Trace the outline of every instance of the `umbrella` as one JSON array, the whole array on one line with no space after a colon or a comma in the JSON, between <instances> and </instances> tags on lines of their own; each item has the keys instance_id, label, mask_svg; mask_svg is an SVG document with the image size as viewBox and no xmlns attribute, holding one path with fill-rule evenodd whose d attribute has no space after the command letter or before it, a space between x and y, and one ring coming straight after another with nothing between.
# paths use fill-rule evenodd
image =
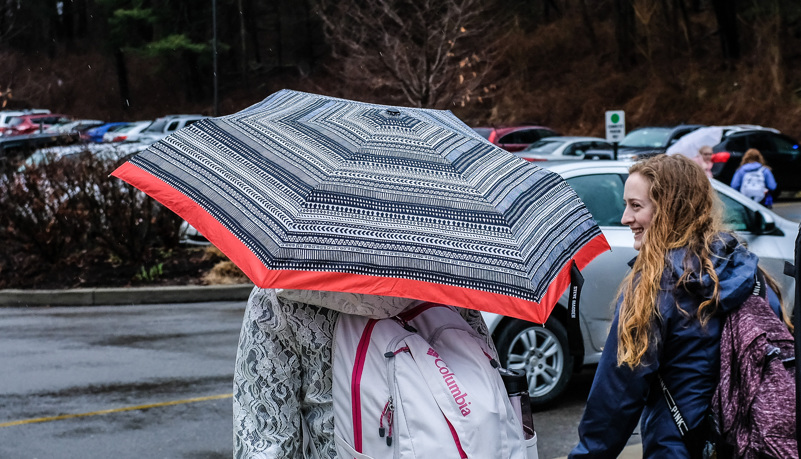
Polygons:
<instances>
[{"instance_id":1,"label":"umbrella","mask_svg":"<svg viewBox=\"0 0 801 459\"><path fill-rule=\"evenodd\" d=\"M580 269L609 246L583 203L559 175L532 165L488 143L448 111L382 106L287 90L283 90L236 114L202 120L169 136L124 163L112 174L139 188L188 221L242 269L259 287L336 291L409 298L478 309L543 323L570 281L572 262Z\"/></svg>"},{"instance_id":2,"label":"umbrella","mask_svg":"<svg viewBox=\"0 0 801 459\"><path fill-rule=\"evenodd\" d=\"M721 142L723 127L711 126L709 127L702 127L688 133L677 140L674 144L667 148L666 154L683 154L691 159L696 157L701 147L706 146L714 146Z\"/></svg>"}]
</instances>

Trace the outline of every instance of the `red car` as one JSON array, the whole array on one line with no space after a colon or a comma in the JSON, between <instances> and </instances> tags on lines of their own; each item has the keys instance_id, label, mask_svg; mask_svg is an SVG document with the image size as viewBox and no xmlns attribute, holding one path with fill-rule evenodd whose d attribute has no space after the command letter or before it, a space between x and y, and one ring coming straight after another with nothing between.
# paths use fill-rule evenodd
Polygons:
<instances>
[{"instance_id":1,"label":"red car","mask_svg":"<svg viewBox=\"0 0 801 459\"><path fill-rule=\"evenodd\" d=\"M545 137L560 136L557 132L547 127L530 125L522 126L490 127L475 127L472 129L482 136L490 142L508 151L512 152L521 151L531 144Z\"/></svg>"},{"instance_id":2,"label":"red car","mask_svg":"<svg viewBox=\"0 0 801 459\"><path fill-rule=\"evenodd\" d=\"M55 124L66 123L73 119L68 116L60 114L27 114L14 117L9 121L9 125L7 129L3 134L5 136L12 136L30 134L41 132L45 129Z\"/></svg>"}]
</instances>

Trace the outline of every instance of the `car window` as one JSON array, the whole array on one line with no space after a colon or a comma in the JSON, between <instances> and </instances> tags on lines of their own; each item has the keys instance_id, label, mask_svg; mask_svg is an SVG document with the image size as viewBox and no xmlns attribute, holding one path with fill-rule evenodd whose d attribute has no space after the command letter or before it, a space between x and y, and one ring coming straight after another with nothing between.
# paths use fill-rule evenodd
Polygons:
<instances>
[{"instance_id":1,"label":"car window","mask_svg":"<svg viewBox=\"0 0 801 459\"><path fill-rule=\"evenodd\" d=\"M751 135L749 141L749 147L754 148L762 152L775 151L775 145L767 134L758 133L760 134Z\"/></svg>"},{"instance_id":2,"label":"car window","mask_svg":"<svg viewBox=\"0 0 801 459\"><path fill-rule=\"evenodd\" d=\"M612 145L606 142L595 141L593 142L592 143L592 148L595 149L610 149L608 150L614 149Z\"/></svg>"},{"instance_id":3,"label":"car window","mask_svg":"<svg viewBox=\"0 0 801 459\"><path fill-rule=\"evenodd\" d=\"M567 183L574 189L592 215L599 226L623 226L621 220L625 207L623 199L624 182L619 174L601 174L580 176L567 179Z\"/></svg>"},{"instance_id":4,"label":"car window","mask_svg":"<svg viewBox=\"0 0 801 459\"><path fill-rule=\"evenodd\" d=\"M162 118L156 120L148 126L145 130L145 132L162 132L167 123L167 119L166 118Z\"/></svg>"},{"instance_id":5,"label":"car window","mask_svg":"<svg viewBox=\"0 0 801 459\"><path fill-rule=\"evenodd\" d=\"M530 153L546 155L551 154L560 146L564 143L563 142L543 139L544 140L539 140L533 143L523 151L527 152L525 153Z\"/></svg>"},{"instance_id":6,"label":"car window","mask_svg":"<svg viewBox=\"0 0 801 459\"><path fill-rule=\"evenodd\" d=\"M671 132L670 128L642 128L633 131L624 137L619 146L628 147L664 147Z\"/></svg>"},{"instance_id":7,"label":"car window","mask_svg":"<svg viewBox=\"0 0 801 459\"><path fill-rule=\"evenodd\" d=\"M557 135L554 131L546 129L540 129L537 134L540 139L548 137L557 136Z\"/></svg>"},{"instance_id":8,"label":"car window","mask_svg":"<svg viewBox=\"0 0 801 459\"><path fill-rule=\"evenodd\" d=\"M591 144L588 142L578 142L566 148L563 154L569 156L577 156L580 154L584 154Z\"/></svg>"},{"instance_id":9,"label":"car window","mask_svg":"<svg viewBox=\"0 0 801 459\"><path fill-rule=\"evenodd\" d=\"M719 192L717 193L723 203L724 207L724 222L731 230L738 231L748 231L752 224L753 220L753 212L743 205L735 200Z\"/></svg>"},{"instance_id":10,"label":"car window","mask_svg":"<svg viewBox=\"0 0 801 459\"><path fill-rule=\"evenodd\" d=\"M177 130L179 126L180 122L181 121L172 121L174 122L170 123L166 130L166 132L171 132Z\"/></svg>"},{"instance_id":11,"label":"car window","mask_svg":"<svg viewBox=\"0 0 801 459\"><path fill-rule=\"evenodd\" d=\"M790 138L782 135L777 135L772 137L773 138L777 152L781 154L797 154L799 151L799 146L797 142Z\"/></svg>"},{"instance_id":12,"label":"car window","mask_svg":"<svg viewBox=\"0 0 801 459\"><path fill-rule=\"evenodd\" d=\"M510 133L504 136L499 140L498 144L529 144L534 142L538 140L542 137L540 134L538 129L528 129L524 130L521 130Z\"/></svg>"},{"instance_id":13,"label":"car window","mask_svg":"<svg viewBox=\"0 0 801 459\"><path fill-rule=\"evenodd\" d=\"M186 121L185 126L189 126L200 120L201 119L191 119Z\"/></svg>"},{"instance_id":14,"label":"car window","mask_svg":"<svg viewBox=\"0 0 801 459\"><path fill-rule=\"evenodd\" d=\"M724 149L731 151L743 152L748 149L748 139L743 136L733 136L726 141Z\"/></svg>"},{"instance_id":15,"label":"car window","mask_svg":"<svg viewBox=\"0 0 801 459\"><path fill-rule=\"evenodd\" d=\"M669 142L668 146L672 145L677 142L680 138L693 131L697 129L696 127L685 127L687 128L682 128L674 130L673 136L669 141Z\"/></svg>"}]
</instances>

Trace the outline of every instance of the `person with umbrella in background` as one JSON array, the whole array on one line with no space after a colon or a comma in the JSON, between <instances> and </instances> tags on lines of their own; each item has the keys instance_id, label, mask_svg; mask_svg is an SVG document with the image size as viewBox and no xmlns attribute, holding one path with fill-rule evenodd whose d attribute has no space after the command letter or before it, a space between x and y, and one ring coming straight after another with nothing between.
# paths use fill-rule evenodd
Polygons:
<instances>
[{"instance_id":1,"label":"person with umbrella in background","mask_svg":"<svg viewBox=\"0 0 801 459\"><path fill-rule=\"evenodd\" d=\"M713 152L712 147L708 145L704 145L698 150L698 154L693 158L701 167L708 178L713 178L712 169L713 164L712 160Z\"/></svg>"},{"instance_id":2,"label":"person with umbrella in background","mask_svg":"<svg viewBox=\"0 0 801 459\"><path fill-rule=\"evenodd\" d=\"M758 272L767 281L769 302L776 315L781 315L781 300L778 286L758 265L758 258L723 227L722 205L710 183L696 163L680 154L656 156L633 165L625 185L624 196L626 207L621 222L634 232L634 247L639 253L621 287L617 308L579 427L580 442L570 453L569 458L616 457L625 446L637 423L641 422L643 457L700 458L709 432L706 417L719 376L720 340L726 314L740 307L753 292ZM663 393L663 385L668 389L689 430L681 433Z\"/></svg>"},{"instance_id":3,"label":"person with umbrella in background","mask_svg":"<svg viewBox=\"0 0 801 459\"><path fill-rule=\"evenodd\" d=\"M112 175L131 183L183 217L241 268L256 285L248 304L238 353L235 395L236 449L242 456L281 457L300 448L296 435L303 421L307 422L314 443L330 455L330 393L326 372L331 363L330 332L338 312L383 317L393 316L417 300L507 315L543 324L571 280L571 271L582 268L609 246L581 200L560 176L521 160L487 142L448 111L391 107L285 90L233 115L199 121L156 143L118 168ZM463 312L474 328L486 336L486 329L476 312ZM302 395L290 390L311 383ZM278 418L264 415L277 408Z\"/></svg>"}]
</instances>

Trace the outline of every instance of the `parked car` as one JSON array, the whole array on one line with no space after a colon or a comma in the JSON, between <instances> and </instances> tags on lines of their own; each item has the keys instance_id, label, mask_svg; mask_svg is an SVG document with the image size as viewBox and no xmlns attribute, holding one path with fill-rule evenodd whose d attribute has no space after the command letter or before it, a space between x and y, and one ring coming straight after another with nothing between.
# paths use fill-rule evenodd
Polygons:
<instances>
[{"instance_id":1,"label":"parked car","mask_svg":"<svg viewBox=\"0 0 801 459\"><path fill-rule=\"evenodd\" d=\"M67 123L73 119L66 115L49 113L51 114L28 114L16 116L11 118L8 128L3 133L4 136L13 136L37 133L42 132L47 128L53 125Z\"/></svg>"},{"instance_id":2,"label":"parked car","mask_svg":"<svg viewBox=\"0 0 801 459\"><path fill-rule=\"evenodd\" d=\"M600 255L583 270L584 282L580 307L580 325L585 355L575 358L570 357L566 328L567 310L567 294L562 297L544 326L512 318L487 313L483 314L495 342L502 365L509 368L525 370L529 379L529 390L533 405L542 406L556 401L564 391L574 371L584 364L597 364L613 318L617 289L628 270L627 262L636 255L631 230L620 222L624 210L623 191L631 161L574 161L537 163L563 176L580 197L596 220L612 249ZM725 205L725 217L728 224L760 259L761 265L779 281L785 302L792 304L794 297L794 281L783 273L785 261L793 262L794 244L799 224L786 220L718 181L712 179L712 185Z\"/></svg>"},{"instance_id":3,"label":"parked car","mask_svg":"<svg viewBox=\"0 0 801 459\"><path fill-rule=\"evenodd\" d=\"M739 166L745 151L751 148L758 149L771 169L778 185L775 195L777 197L781 191L801 191L801 153L798 141L773 129L750 126L736 126L724 130L721 142L713 146L712 167L712 173L715 178L727 184L731 182L734 173Z\"/></svg>"},{"instance_id":4,"label":"parked car","mask_svg":"<svg viewBox=\"0 0 801 459\"><path fill-rule=\"evenodd\" d=\"M103 136L103 142L120 142L127 141L131 136L131 140L140 133L152 123L152 120L148 121L139 121L133 122L117 130L106 132Z\"/></svg>"},{"instance_id":5,"label":"parked car","mask_svg":"<svg viewBox=\"0 0 801 459\"><path fill-rule=\"evenodd\" d=\"M51 113L50 110L44 109L27 109L23 110L8 110L0 111L0 135L2 135L4 131L8 129L11 118L18 116L29 114L47 114Z\"/></svg>"},{"instance_id":6,"label":"parked car","mask_svg":"<svg viewBox=\"0 0 801 459\"><path fill-rule=\"evenodd\" d=\"M179 243L184 245L207 246L211 244L200 232L185 220L183 220L179 228Z\"/></svg>"},{"instance_id":7,"label":"parked car","mask_svg":"<svg viewBox=\"0 0 801 459\"><path fill-rule=\"evenodd\" d=\"M27 168L37 167L45 163L51 163L60 161L66 158L72 159L79 158L82 153L87 152L97 159L108 160L118 160L139 153L148 147L144 144L110 143L93 143L84 144L62 145L49 146L37 149L29 156L23 160L17 171L22 172Z\"/></svg>"},{"instance_id":8,"label":"parked car","mask_svg":"<svg viewBox=\"0 0 801 459\"><path fill-rule=\"evenodd\" d=\"M81 136L82 140L90 142L99 143L103 142L103 138L106 133L113 133L130 125L132 123L126 122L108 122L110 123L105 123L99 126L93 127L83 132Z\"/></svg>"},{"instance_id":9,"label":"parked car","mask_svg":"<svg viewBox=\"0 0 801 459\"><path fill-rule=\"evenodd\" d=\"M612 145L604 139L595 137L573 136L559 136L555 137L546 137L535 142L523 150L513 153L517 156L528 161L556 161L586 159L612 159Z\"/></svg>"},{"instance_id":10,"label":"parked car","mask_svg":"<svg viewBox=\"0 0 801 459\"><path fill-rule=\"evenodd\" d=\"M207 117L202 115L169 115L155 120L145 129L135 136L129 136L128 141L136 141L146 143L153 143L166 137L176 131Z\"/></svg>"},{"instance_id":11,"label":"parked car","mask_svg":"<svg viewBox=\"0 0 801 459\"><path fill-rule=\"evenodd\" d=\"M482 136L490 142L510 152L514 152L522 150L531 144L543 138L560 135L555 131L547 127L539 126L526 125L524 126L490 127L475 127L472 129Z\"/></svg>"},{"instance_id":12,"label":"parked car","mask_svg":"<svg viewBox=\"0 0 801 459\"><path fill-rule=\"evenodd\" d=\"M640 159L662 153L670 146L687 133L691 132L702 126L694 124L684 125L669 127L652 126L639 128L631 131L622 139L618 146L618 152L617 159L626 160Z\"/></svg>"},{"instance_id":13,"label":"parked car","mask_svg":"<svg viewBox=\"0 0 801 459\"><path fill-rule=\"evenodd\" d=\"M82 134L87 130L104 124L105 121L93 119L78 119L63 123L54 124L46 128L43 132L49 134L75 134L80 140Z\"/></svg>"}]
</instances>

